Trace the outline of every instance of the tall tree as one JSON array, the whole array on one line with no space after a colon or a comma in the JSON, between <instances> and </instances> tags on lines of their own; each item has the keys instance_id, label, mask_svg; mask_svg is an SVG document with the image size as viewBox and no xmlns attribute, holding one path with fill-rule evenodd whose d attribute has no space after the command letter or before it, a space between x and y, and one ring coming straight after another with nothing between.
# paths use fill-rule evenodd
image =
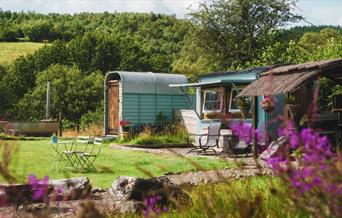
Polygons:
<instances>
[{"instance_id":1,"label":"tall tree","mask_svg":"<svg viewBox=\"0 0 342 218\"><path fill-rule=\"evenodd\" d=\"M271 43L274 43L276 34L271 33L288 24L303 18L293 12L293 7L295 7L296 1L290 0L217 0L210 4L201 4L198 11L191 13L192 20L196 27L191 40L204 50L203 51L216 58L219 62L219 70L224 70L228 68L243 65L255 59L259 58L263 49Z\"/></svg>"},{"instance_id":2,"label":"tall tree","mask_svg":"<svg viewBox=\"0 0 342 218\"><path fill-rule=\"evenodd\" d=\"M33 90L26 94L17 104L15 113L19 119L25 119L38 120L43 118L44 114L44 108L46 92L46 85L47 81L51 81L51 114L52 118L57 118L60 112L62 113L64 119L68 120L74 124L77 129L79 129L80 122L82 115L90 111L94 111L100 102L103 92L103 77L100 72L95 72L85 75L75 66L71 67L57 64L55 65L51 65L48 69L37 74L36 85Z\"/></svg>"}]
</instances>

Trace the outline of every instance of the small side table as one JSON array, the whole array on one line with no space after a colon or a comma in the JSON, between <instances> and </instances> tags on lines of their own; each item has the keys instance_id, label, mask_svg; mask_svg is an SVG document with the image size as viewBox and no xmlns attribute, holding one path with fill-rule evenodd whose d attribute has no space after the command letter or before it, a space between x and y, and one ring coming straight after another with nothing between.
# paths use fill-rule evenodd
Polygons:
<instances>
[{"instance_id":1,"label":"small side table","mask_svg":"<svg viewBox=\"0 0 342 218\"><path fill-rule=\"evenodd\" d=\"M221 137L222 153L229 153L229 148L230 150L229 145L230 147L229 142L229 141L233 135L232 130L228 129L222 129L220 133Z\"/></svg>"}]
</instances>

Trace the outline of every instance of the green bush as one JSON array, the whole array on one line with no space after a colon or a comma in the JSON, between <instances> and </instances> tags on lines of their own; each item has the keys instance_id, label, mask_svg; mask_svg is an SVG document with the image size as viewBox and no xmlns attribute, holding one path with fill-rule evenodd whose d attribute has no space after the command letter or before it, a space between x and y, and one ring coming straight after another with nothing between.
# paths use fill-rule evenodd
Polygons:
<instances>
[{"instance_id":1,"label":"green bush","mask_svg":"<svg viewBox=\"0 0 342 218\"><path fill-rule=\"evenodd\" d=\"M158 127L145 126L141 132L137 134L133 135L133 138L129 140L121 140L117 141L118 143L132 145L138 145L150 147L172 147L180 145L184 147L184 145L188 143L188 135L184 127L181 123L174 123L172 124L168 124L164 126L162 130Z\"/></svg>"}]
</instances>

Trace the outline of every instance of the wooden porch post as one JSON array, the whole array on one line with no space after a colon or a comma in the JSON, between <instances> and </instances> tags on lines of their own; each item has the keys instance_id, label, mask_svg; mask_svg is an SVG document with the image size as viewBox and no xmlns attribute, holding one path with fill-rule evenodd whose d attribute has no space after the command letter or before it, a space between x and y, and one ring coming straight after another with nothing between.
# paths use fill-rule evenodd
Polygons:
<instances>
[{"instance_id":1,"label":"wooden porch post","mask_svg":"<svg viewBox=\"0 0 342 218\"><path fill-rule=\"evenodd\" d=\"M257 148L257 134L256 129L257 131L258 115L258 96L253 96L253 105L252 103L253 111L253 130L254 128L253 135L253 157L256 159L258 157Z\"/></svg>"}]
</instances>

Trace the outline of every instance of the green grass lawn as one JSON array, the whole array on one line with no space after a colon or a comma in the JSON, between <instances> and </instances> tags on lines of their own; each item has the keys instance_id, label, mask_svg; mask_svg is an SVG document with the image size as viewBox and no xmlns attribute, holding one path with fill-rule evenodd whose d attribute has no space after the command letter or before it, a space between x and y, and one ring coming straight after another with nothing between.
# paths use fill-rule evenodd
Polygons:
<instances>
[{"instance_id":1,"label":"green grass lawn","mask_svg":"<svg viewBox=\"0 0 342 218\"><path fill-rule=\"evenodd\" d=\"M32 53L40 48L44 45L46 44L42 43L24 42L0 42L0 65L7 65L9 64L17 58L22 55L26 55L27 54Z\"/></svg>"},{"instance_id":2,"label":"green grass lawn","mask_svg":"<svg viewBox=\"0 0 342 218\"><path fill-rule=\"evenodd\" d=\"M42 139L44 140L24 141L23 140L17 141L12 140L2 141L7 143L13 148L18 148L15 154L11 156L12 160L10 167L11 172L15 174L18 179L19 177L19 182L25 182L28 174L36 174L39 178L47 175L53 179L59 178L80 177L85 176L89 177L94 187L109 187L115 178L121 175L147 177L147 172L152 175L159 176L169 172L183 172L196 170L196 166L186 159L172 155L166 155L147 153L139 151L132 151L109 148L109 143L103 145L101 154L95 164L99 172L88 172L90 173L75 172L65 169L60 164L58 177L54 167L52 167L52 151L49 144L49 139ZM204 157L194 157L189 159L202 167L206 169L221 169L227 167L233 167L235 163L227 162L217 159L211 159ZM0 181L4 183L4 179L1 175Z\"/></svg>"}]
</instances>

